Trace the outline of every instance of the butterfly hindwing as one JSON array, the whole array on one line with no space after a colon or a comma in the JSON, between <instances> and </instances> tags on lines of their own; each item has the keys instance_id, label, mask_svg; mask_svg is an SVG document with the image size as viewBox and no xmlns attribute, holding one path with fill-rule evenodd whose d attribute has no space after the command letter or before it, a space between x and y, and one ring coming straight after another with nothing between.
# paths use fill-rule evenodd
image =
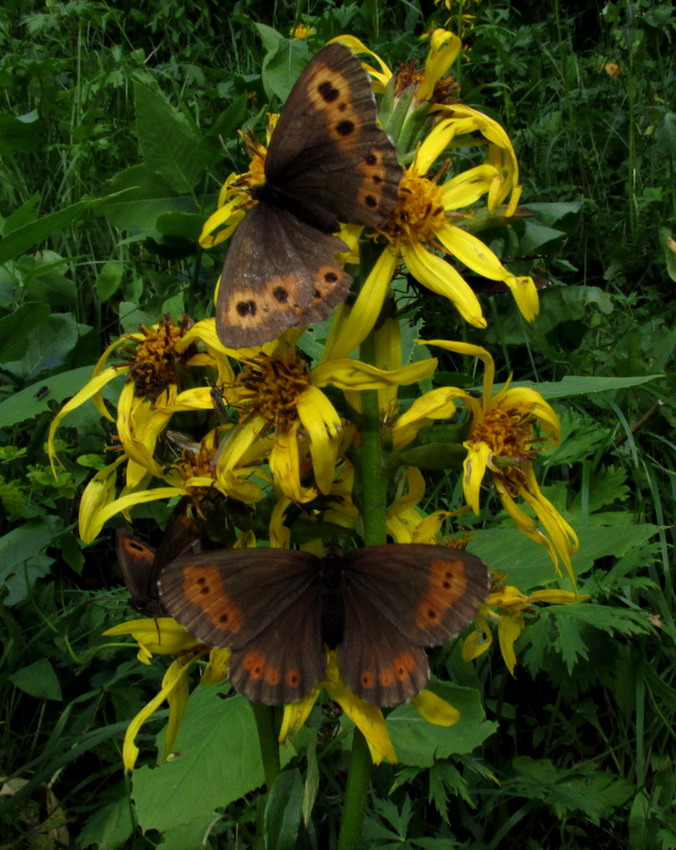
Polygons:
<instances>
[{"instance_id":1,"label":"butterfly hindwing","mask_svg":"<svg viewBox=\"0 0 676 850\"><path fill-rule=\"evenodd\" d=\"M339 661L342 680L364 699L386 705L395 705L418 692L428 680L427 660L422 648L437 645L458 634L473 617L477 608L488 596L489 584L487 568L478 558L464 551L422 544L398 544L360 548L343 558L343 593L345 609L344 637L340 648Z\"/></svg>"},{"instance_id":2,"label":"butterfly hindwing","mask_svg":"<svg viewBox=\"0 0 676 850\"><path fill-rule=\"evenodd\" d=\"M241 348L274 338L288 328L327 318L332 308L345 299L351 280L336 259L336 253L347 251L347 246L339 238L325 234L282 209L261 203L250 211L241 222L233 237L224 266L216 311L216 318L220 338L228 347Z\"/></svg>"},{"instance_id":3,"label":"butterfly hindwing","mask_svg":"<svg viewBox=\"0 0 676 850\"><path fill-rule=\"evenodd\" d=\"M301 593L250 642L232 652L230 659L230 683L239 691L252 700L268 704L288 704L305 696L323 679L326 665L326 652L322 643L320 610L319 585L315 584L312 588Z\"/></svg>"},{"instance_id":4,"label":"butterfly hindwing","mask_svg":"<svg viewBox=\"0 0 676 850\"><path fill-rule=\"evenodd\" d=\"M312 689L324 675L325 654L321 640L321 598L320 561L312 554L284 549L224 549L178 559L164 570L160 579L161 598L172 616L198 639L211 646L231 649L230 673L232 685L251 698L261 702L278 703L300 698Z\"/></svg>"},{"instance_id":5,"label":"butterfly hindwing","mask_svg":"<svg viewBox=\"0 0 676 850\"><path fill-rule=\"evenodd\" d=\"M302 73L287 100L270 143L265 168L267 181L288 195L301 201L306 198L344 221L378 227L387 219L397 200L399 183L403 172L398 163L394 147L376 120L376 105L369 78L357 57L344 45L335 42L320 50Z\"/></svg>"}]
</instances>

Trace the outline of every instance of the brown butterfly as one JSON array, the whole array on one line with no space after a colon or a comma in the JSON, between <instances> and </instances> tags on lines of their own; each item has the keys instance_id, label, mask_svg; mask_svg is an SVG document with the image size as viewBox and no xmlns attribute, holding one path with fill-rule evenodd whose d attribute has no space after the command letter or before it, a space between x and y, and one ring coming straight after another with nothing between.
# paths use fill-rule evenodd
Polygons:
<instances>
[{"instance_id":1,"label":"brown butterfly","mask_svg":"<svg viewBox=\"0 0 676 850\"><path fill-rule=\"evenodd\" d=\"M299 77L283 108L269 144L264 166L265 183L252 189L252 197L258 201L235 230L224 265L216 310L216 328L222 343L235 349L267 342L291 327L324 320L346 297L351 281L335 257L349 248L334 233L339 230L339 220L378 228L386 221L396 202L402 172L393 145L376 121L376 106L368 76L356 56L345 46L334 42L318 52Z\"/></svg>"},{"instance_id":2,"label":"brown butterfly","mask_svg":"<svg viewBox=\"0 0 676 850\"><path fill-rule=\"evenodd\" d=\"M139 541L127 529L121 528L116 529L116 550L121 572L130 595L132 607L145 616L155 618L168 616L167 610L160 599L157 584L157 580L162 570L170 560L190 549L202 535L200 531L187 514L187 500L181 500L169 518L164 534L157 551Z\"/></svg>"},{"instance_id":3,"label":"brown butterfly","mask_svg":"<svg viewBox=\"0 0 676 850\"><path fill-rule=\"evenodd\" d=\"M488 569L478 558L464 551L422 544L395 544L360 548L344 556L320 558L307 552L283 549L241 549L216 551L179 558L164 568L159 581L161 599L172 616L198 639L211 646L230 648L230 684L252 700L269 704L290 703L308 694L325 677L326 646L337 647L341 680L353 692L371 704L397 705L416 695L429 681L429 669L424 647L439 645L462 630L489 595Z\"/></svg>"}]
</instances>

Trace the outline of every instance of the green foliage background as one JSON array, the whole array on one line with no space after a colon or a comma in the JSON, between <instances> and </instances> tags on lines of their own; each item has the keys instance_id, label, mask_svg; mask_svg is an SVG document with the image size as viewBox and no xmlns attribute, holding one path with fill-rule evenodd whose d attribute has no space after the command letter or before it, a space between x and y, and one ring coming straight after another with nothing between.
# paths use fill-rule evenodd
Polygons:
<instances>
[{"instance_id":1,"label":"green foliage background","mask_svg":"<svg viewBox=\"0 0 676 850\"><path fill-rule=\"evenodd\" d=\"M489 346L506 375L533 382L556 407L565 429L561 447L542 458L545 493L575 525L583 544L574 564L591 602L533 612L517 647L520 665L510 678L497 651L468 669L448 647L432 656L436 670L456 679L449 699L459 705L477 686L485 696L486 720L468 700L465 711L482 733L465 739L460 726L448 751L416 740L396 740L403 763L375 771L363 847L394 848L582 848L675 849L673 583L669 565L673 515L673 312L676 121L674 116L673 9L669 3L544 4L484 2L438 9L428 2L283 4L174 1L117 3L6 1L0 11L0 458L2 630L0 770L5 781L3 847L105 847L197 847L206 831L210 848L244 847L259 830L254 822L261 772L252 717L244 700L199 688L180 734L202 741L212 760L195 765L177 759L160 770L145 763L130 782L122 773L119 748L126 723L159 686L160 670L141 667L128 651L102 644L101 632L130 613L106 536L83 551L76 535L77 496L93 471L107 463L109 435L93 407L75 412L61 433L65 469L53 480L42 448L51 416L84 383L109 340L165 313L207 316L221 255L199 253L194 242L227 174L247 165L236 130L246 124L261 132L267 110L283 101L297 68L329 37L351 31L395 66L427 52L418 38L432 21L460 32L468 48L458 71L463 101L486 112L506 126L519 156L527 217L516 227L481 235L518 272L546 278L540 318L528 328L505 296L483 294L489 331L464 330L467 340ZM335 836L349 750L349 731L340 720L315 716L301 736L265 810L266 848L329 847ZM491 512L466 526L477 533L475 551L527 592L552 571L542 554L503 520L482 532ZM423 334L453 338L463 332L442 300L426 295ZM439 479L435 505L457 507L457 481ZM134 517L149 537L165 517L159 507L149 507ZM292 25L303 22L315 27L310 43L285 41ZM448 358L446 378L453 383L460 364Z\"/></svg>"}]
</instances>

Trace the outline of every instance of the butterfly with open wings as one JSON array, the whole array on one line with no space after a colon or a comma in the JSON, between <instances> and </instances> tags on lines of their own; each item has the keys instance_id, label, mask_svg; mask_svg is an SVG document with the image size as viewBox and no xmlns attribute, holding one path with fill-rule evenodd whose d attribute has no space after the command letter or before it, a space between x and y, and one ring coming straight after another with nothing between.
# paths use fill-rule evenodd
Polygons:
<instances>
[{"instance_id":1,"label":"butterfly with open wings","mask_svg":"<svg viewBox=\"0 0 676 850\"><path fill-rule=\"evenodd\" d=\"M221 342L234 349L268 342L289 328L327 319L332 309L345 300L352 280L335 257L349 249L335 234L341 221L378 228L385 222L396 204L402 171L392 142L378 125L370 80L357 57L345 46L336 42L321 49L301 74L284 105L271 138L264 164L265 183L255 186L250 193L256 202L235 230L224 265L216 308L216 327Z\"/></svg>"},{"instance_id":2,"label":"butterfly with open wings","mask_svg":"<svg viewBox=\"0 0 676 850\"><path fill-rule=\"evenodd\" d=\"M489 593L488 571L483 561L464 551L424 544L395 544L364 547L346 555L321 558L306 552L283 549L225 549L177 558L166 566L159 577L160 597L170 614L201 642L230 650L230 680L233 687L254 701L270 704L291 703L310 693L325 678L326 648L338 646L338 663L343 684L365 701L384 706L397 705L415 696L429 680L429 667L424 648L439 645L460 632L469 623Z\"/></svg>"}]
</instances>

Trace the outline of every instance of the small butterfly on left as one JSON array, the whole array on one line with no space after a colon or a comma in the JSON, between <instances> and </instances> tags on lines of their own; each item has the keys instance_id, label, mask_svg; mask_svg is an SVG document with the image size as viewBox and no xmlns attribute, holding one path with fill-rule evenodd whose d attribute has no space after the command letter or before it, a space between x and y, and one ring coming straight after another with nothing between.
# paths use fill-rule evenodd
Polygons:
<instances>
[{"instance_id":1,"label":"small butterfly on left","mask_svg":"<svg viewBox=\"0 0 676 850\"><path fill-rule=\"evenodd\" d=\"M350 250L336 235L341 221L377 228L384 224L397 202L399 185L403 172L391 141L377 123L376 105L369 78L358 58L344 45L333 42L319 51L304 70L287 99L271 137L264 164L265 183L254 186L250 193L256 204L247 212L232 238L222 272L216 311L216 326L219 337L227 347L238 348L266 343L290 328L324 320L346 297L352 280L335 257Z\"/></svg>"},{"instance_id":2,"label":"small butterfly on left","mask_svg":"<svg viewBox=\"0 0 676 850\"><path fill-rule=\"evenodd\" d=\"M187 515L187 502L181 500L169 518L161 543L157 551L146 545L132 535L129 530L122 528L116 529L116 551L121 572L130 595L132 607L142 615L152 618L165 617L169 615L159 596L157 582L162 569L173 559L190 551L203 534Z\"/></svg>"}]
</instances>

